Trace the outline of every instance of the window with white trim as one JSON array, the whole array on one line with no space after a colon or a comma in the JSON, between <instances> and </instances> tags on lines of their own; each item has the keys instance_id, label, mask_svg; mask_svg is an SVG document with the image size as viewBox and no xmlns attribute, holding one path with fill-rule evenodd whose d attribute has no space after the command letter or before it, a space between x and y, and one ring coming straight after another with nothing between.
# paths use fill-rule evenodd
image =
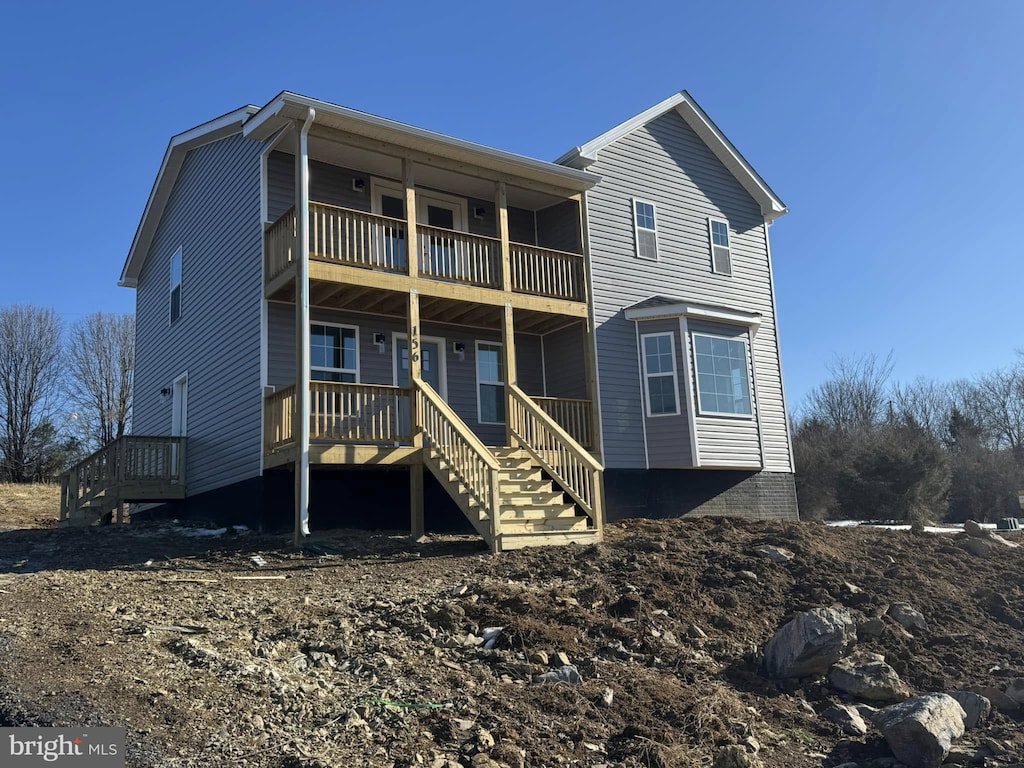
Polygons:
<instances>
[{"instance_id":1,"label":"window with white trim","mask_svg":"<svg viewBox=\"0 0 1024 768\"><path fill-rule=\"evenodd\" d=\"M677 372L673 333L657 333L641 335L643 366L647 412L647 416L679 415Z\"/></svg>"},{"instance_id":2,"label":"window with white trim","mask_svg":"<svg viewBox=\"0 0 1024 768\"><path fill-rule=\"evenodd\" d=\"M637 199L633 199L633 206L636 252L638 258L653 260L658 260L656 213L654 204Z\"/></svg>"},{"instance_id":3,"label":"window with white trim","mask_svg":"<svg viewBox=\"0 0 1024 768\"><path fill-rule=\"evenodd\" d=\"M746 340L692 333L697 384L698 406L700 414L739 416L751 416L752 410L749 381L750 377Z\"/></svg>"},{"instance_id":4,"label":"window with white trim","mask_svg":"<svg viewBox=\"0 0 1024 768\"><path fill-rule=\"evenodd\" d=\"M712 269L716 274L732 275L729 223L725 220L709 218L708 222Z\"/></svg>"},{"instance_id":5,"label":"window with white trim","mask_svg":"<svg viewBox=\"0 0 1024 768\"><path fill-rule=\"evenodd\" d=\"M354 383L358 381L358 331L356 327L324 323L310 323L310 375L312 380Z\"/></svg>"},{"instance_id":6,"label":"window with white trim","mask_svg":"<svg viewBox=\"0 0 1024 768\"><path fill-rule=\"evenodd\" d=\"M503 349L501 344L478 341L476 347L476 362L478 401L478 422L484 424L505 424L505 403Z\"/></svg>"},{"instance_id":7,"label":"window with white trim","mask_svg":"<svg viewBox=\"0 0 1024 768\"><path fill-rule=\"evenodd\" d=\"M170 306L169 317L169 321L172 325L181 315L182 276L182 249L180 246L172 256L170 261L169 288L169 302Z\"/></svg>"}]
</instances>

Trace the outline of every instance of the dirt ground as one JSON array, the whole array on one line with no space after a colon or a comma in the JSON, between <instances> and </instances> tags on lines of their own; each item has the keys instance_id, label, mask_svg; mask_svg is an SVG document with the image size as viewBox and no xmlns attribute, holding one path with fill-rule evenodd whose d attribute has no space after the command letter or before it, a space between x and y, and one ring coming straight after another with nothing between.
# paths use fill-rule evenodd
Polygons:
<instances>
[{"instance_id":1,"label":"dirt ground","mask_svg":"<svg viewBox=\"0 0 1024 768\"><path fill-rule=\"evenodd\" d=\"M759 652L772 633L796 611L838 603L877 616L893 601L908 600L928 618L928 629L908 634L888 618L880 638L862 638L860 645L883 654L916 693L997 686L1024 675L1024 549L1001 548L985 560L956 547L951 536L871 529L705 519L692 521L628 521L609 526L605 543L490 555L473 537L445 536L414 543L401 534L335 530L313 536L321 552L292 550L287 537L231 530L212 536L156 522L80 530L33 529L0 531L0 724L127 726L130 766L254 766L258 768L333 766L509 766L710 766L720 745L747 743L767 768L841 765L892 766L891 754L878 733L851 739L816 714L844 698L821 681L783 687L762 675ZM959 743L987 748L988 767L1024 762L1021 713L998 712L983 730L969 731ZM532 682L533 676L567 664L576 666L583 683ZM784 545L796 555L780 565L753 553L760 544ZM36 522L8 498L0 497L0 520ZM501 628L490 649L483 640Z\"/></svg>"}]
</instances>

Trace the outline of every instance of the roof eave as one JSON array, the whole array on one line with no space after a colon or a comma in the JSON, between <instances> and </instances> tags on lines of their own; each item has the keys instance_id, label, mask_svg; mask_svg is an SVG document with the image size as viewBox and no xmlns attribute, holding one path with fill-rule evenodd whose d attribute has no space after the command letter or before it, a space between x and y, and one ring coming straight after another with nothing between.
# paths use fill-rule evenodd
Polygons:
<instances>
[{"instance_id":1,"label":"roof eave","mask_svg":"<svg viewBox=\"0 0 1024 768\"><path fill-rule=\"evenodd\" d=\"M170 139L124 264L118 283L122 287L137 287L138 272L144 259L185 155L191 149L220 139L238 132L247 118L259 109L253 105L247 105L175 136Z\"/></svg>"}]
</instances>

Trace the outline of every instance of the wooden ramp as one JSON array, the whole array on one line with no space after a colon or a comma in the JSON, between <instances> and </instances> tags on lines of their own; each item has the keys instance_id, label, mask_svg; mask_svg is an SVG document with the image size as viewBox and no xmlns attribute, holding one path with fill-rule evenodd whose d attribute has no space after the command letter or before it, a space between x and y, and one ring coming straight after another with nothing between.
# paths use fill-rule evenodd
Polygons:
<instances>
[{"instance_id":1,"label":"wooden ramp","mask_svg":"<svg viewBox=\"0 0 1024 768\"><path fill-rule=\"evenodd\" d=\"M185 498L184 468L186 439L182 437L144 436L123 436L76 464L62 478L59 526L85 526L100 522L123 522L125 502L157 502Z\"/></svg>"}]
</instances>

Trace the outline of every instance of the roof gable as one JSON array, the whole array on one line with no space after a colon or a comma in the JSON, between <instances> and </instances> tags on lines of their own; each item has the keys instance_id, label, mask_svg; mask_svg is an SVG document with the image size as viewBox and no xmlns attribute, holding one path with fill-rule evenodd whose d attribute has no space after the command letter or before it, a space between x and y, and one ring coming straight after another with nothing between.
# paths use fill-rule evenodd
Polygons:
<instances>
[{"instance_id":1,"label":"roof gable","mask_svg":"<svg viewBox=\"0 0 1024 768\"><path fill-rule=\"evenodd\" d=\"M786 206L689 94L683 90L616 126L582 145L576 147L559 157L555 162L577 168L586 168L596 162L600 150L674 109L747 191L760 205L762 213L768 220L773 219L788 212Z\"/></svg>"}]
</instances>

